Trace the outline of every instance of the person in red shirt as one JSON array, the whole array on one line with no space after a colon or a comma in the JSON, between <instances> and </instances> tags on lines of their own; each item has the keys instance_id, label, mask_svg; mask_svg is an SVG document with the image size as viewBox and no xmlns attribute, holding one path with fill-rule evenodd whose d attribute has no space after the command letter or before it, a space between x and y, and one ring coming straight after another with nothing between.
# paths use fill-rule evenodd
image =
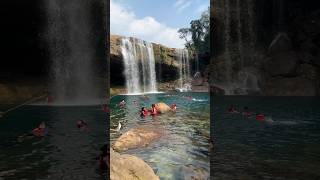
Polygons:
<instances>
[{"instance_id":1,"label":"person in red shirt","mask_svg":"<svg viewBox=\"0 0 320 180\"><path fill-rule=\"evenodd\" d=\"M39 126L32 131L32 134L37 137L44 137L48 132L48 131L44 122L42 122Z\"/></svg>"},{"instance_id":2,"label":"person in red shirt","mask_svg":"<svg viewBox=\"0 0 320 180\"><path fill-rule=\"evenodd\" d=\"M156 108L155 104L152 104L152 109L151 107L150 114L153 115L157 115L158 113L157 109Z\"/></svg>"},{"instance_id":3,"label":"person in red shirt","mask_svg":"<svg viewBox=\"0 0 320 180\"><path fill-rule=\"evenodd\" d=\"M140 113L141 118L142 117L146 117L148 115L148 111L147 108L143 107L142 106Z\"/></svg>"}]
</instances>

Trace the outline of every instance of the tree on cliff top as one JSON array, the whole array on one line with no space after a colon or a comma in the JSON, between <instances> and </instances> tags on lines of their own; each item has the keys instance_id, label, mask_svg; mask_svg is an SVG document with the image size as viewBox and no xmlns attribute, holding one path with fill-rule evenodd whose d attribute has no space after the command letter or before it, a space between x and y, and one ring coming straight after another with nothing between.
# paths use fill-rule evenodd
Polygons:
<instances>
[{"instance_id":1,"label":"tree on cliff top","mask_svg":"<svg viewBox=\"0 0 320 180\"><path fill-rule=\"evenodd\" d=\"M190 27L188 28L182 28L178 30L179 36L180 38L185 40L186 41L185 46L186 48L199 54L200 53L208 53L210 48L210 14L209 7L207 10L203 12L200 18L201 19L192 20L190 23ZM191 34L191 40L188 40L188 36L189 38Z\"/></svg>"}]
</instances>

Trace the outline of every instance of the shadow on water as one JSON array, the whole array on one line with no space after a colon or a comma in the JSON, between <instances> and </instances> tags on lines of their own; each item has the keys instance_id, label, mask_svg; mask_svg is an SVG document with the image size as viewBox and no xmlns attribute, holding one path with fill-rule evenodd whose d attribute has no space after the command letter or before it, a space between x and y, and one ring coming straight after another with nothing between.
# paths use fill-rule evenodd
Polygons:
<instances>
[{"instance_id":1,"label":"shadow on water","mask_svg":"<svg viewBox=\"0 0 320 180\"><path fill-rule=\"evenodd\" d=\"M106 116L102 111L100 106L79 106L75 107L71 106L64 107L54 106L38 106L29 105L9 113L0 120L0 178L11 179L103 179L98 170L98 163L96 159L98 155L100 147L106 142L105 136L106 128ZM42 121L46 122L49 132L47 136L43 138L28 137L21 140L18 137L29 132L38 125ZM76 126L76 122L80 119L86 121L89 125L89 131L85 132L79 131Z\"/></svg>"},{"instance_id":2,"label":"shadow on water","mask_svg":"<svg viewBox=\"0 0 320 180\"><path fill-rule=\"evenodd\" d=\"M182 179L186 175L188 170L192 169L192 173L197 174L197 172L208 177L209 173L209 146L208 142L209 138L210 122L209 110L210 110L209 94L205 93L184 93L168 94L164 93L162 94L132 95L130 96L121 95L113 97L110 102L111 118L110 127L115 129L120 121L123 127L119 132L111 131L110 138L112 145L121 134L136 126L146 125L152 126L160 129L164 129L165 133L160 139L143 148L129 150L123 153L133 154L141 158L149 164L155 171L158 176L162 179ZM138 114L142 107L146 107L150 110L152 103L163 102L169 105L175 103L177 106L177 113L172 113L162 114L154 117L148 116L144 118ZM120 108L118 104L124 98L126 102L126 108Z\"/></svg>"},{"instance_id":3,"label":"shadow on water","mask_svg":"<svg viewBox=\"0 0 320 180\"><path fill-rule=\"evenodd\" d=\"M213 111L214 129L212 129L214 135L215 143L212 167L215 179L319 179L320 175L318 168L320 165L320 158L319 154L320 150L320 108L319 98L303 97L213 97ZM227 109L232 104L241 110L244 106L248 106L251 111L263 113L267 116L267 121L258 121L253 118L245 118L239 114L230 114L226 113Z\"/></svg>"}]
</instances>

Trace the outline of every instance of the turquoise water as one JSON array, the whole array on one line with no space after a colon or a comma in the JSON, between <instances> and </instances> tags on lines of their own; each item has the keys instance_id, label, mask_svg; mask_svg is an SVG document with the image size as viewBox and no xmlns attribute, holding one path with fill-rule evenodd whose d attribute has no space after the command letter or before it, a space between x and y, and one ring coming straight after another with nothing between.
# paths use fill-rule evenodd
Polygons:
<instances>
[{"instance_id":1,"label":"turquoise water","mask_svg":"<svg viewBox=\"0 0 320 180\"><path fill-rule=\"evenodd\" d=\"M161 179L181 179L188 173L184 170L189 167L193 167L200 174L209 177L209 146L208 142L210 135L210 103L209 94L205 93L178 93L176 94L147 94L148 98L141 95L131 96L116 96L111 99L111 121L110 126L115 129L120 121L123 126L120 132L111 131L110 138L112 144L122 134L134 127L142 125L151 125L158 126L165 129L166 134L158 140L152 143L147 147L127 151L123 153L136 155L148 163L154 170ZM152 103L163 102L169 105L175 103L177 106L177 113L172 113L162 114L155 117L140 118L139 112L142 106L150 108ZM116 105L124 98L127 103L126 108L120 108ZM186 97L191 95L191 98Z\"/></svg>"},{"instance_id":2,"label":"turquoise water","mask_svg":"<svg viewBox=\"0 0 320 180\"><path fill-rule=\"evenodd\" d=\"M100 106L52 106L28 105L20 108L7 114L0 119L0 179L28 179L32 180L39 179L104 179L98 170L98 163L96 159L100 148L106 141L106 116L102 111ZM24 138L19 141L18 137L29 132L38 125L42 121L46 122L49 132L48 136L41 138L34 138L31 136L28 138ZM76 127L76 123L78 119L83 119L89 124L90 132L81 132ZM6 107L2 106L3 110Z\"/></svg>"},{"instance_id":3,"label":"turquoise water","mask_svg":"<svg viewBox=\"0 0 320 180\"><path fill-rule=\"evenodd\" d=\"M320 103L319 98L311 97L213 97L213 117L214 125L212 130L214 135L214 153L212 157L212 170L214 179L282 179L299 180L320 179ZM263 122L256 121L254 118L250 119L245 118L239 114L230 114L226 113L227 109L231 104L236 105L241 111L244 106L248 106L252 111L264 113L267 117L267 120Z\"/></svg>"}]
</instances>

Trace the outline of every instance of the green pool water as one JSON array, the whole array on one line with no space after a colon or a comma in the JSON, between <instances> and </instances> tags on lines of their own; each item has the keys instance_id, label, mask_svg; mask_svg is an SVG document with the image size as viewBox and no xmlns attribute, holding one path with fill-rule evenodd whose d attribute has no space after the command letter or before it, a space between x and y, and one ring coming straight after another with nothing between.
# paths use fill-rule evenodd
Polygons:
<instances>
[{"instance_id":1,"label":"green pool water","mask_svg":"<svg viewBox=\"0 0 320 180\"><path fill-rule=\"evenodd\" d=\"M7 114L0 119L0 179L31 179L29 180L41 179L106 179L98 170L98 161L95 159L99 152L100 147L107 142L106 135L106 114L103 113L100 106L56 106L26 105ZM49 132L47 136L43 138L24 138L19 142L18 137L29 132L38 125L42 121L46 122ZM89 124L90 132L82 132L77 129L76 122L79 119L83 119ZM10 106L1 106L3 110Z\"/></svg>"},{"instance_id":2,"label":"green pool water","mask_svg":"<svg viewBox=\"0 0 320 180\"><path fill-rule=\"evenodd\" d=\"M163 93L159 94L147 94L148 98L142 95L120 95L112 97L110 108L111 112L110 124L111 128L116 128L120 121L123 127L119 132L111 131L110 138L112 145L121 134L135 127L142 125L155 125L165 129L166 135L146 147L126 151L123 153L135 155L141 158L150 165L161 179L183 179L189 172L185 171L186 167L192 167L196 170L190 174L200 174L204 176L209 177L210 164L209 149L210 127L210 101L208 93L178 93L170 94ZM169 105L175 103L177 106L177 113L171 113L163 114L153 117L149 116L145 118L140 117L139 113L140 109L144 106L150 109L151 103L163 102ZM125 108L119 108L118 103L124 98L127 104Z\"/></svg>"},{"instance_id":3,"label":"green pool water","mask_svg":"<svg viewBox=\"0 0 320 180\"><path fill-rule=\"evenodd\" d=\"M213 104L212 108L214 125L212 130L214 135L214 152L212 158L212 170L214 179L286 179L295 180L320 179L320 99L316 97L213 97ZM268 119L265 121L258 121L253 118L246 118L238 114L232 114L226 113L228 108L232 104L241 110L245 105L254 112L259 112L265 114Z\"/></svg>"}]
</instances>

